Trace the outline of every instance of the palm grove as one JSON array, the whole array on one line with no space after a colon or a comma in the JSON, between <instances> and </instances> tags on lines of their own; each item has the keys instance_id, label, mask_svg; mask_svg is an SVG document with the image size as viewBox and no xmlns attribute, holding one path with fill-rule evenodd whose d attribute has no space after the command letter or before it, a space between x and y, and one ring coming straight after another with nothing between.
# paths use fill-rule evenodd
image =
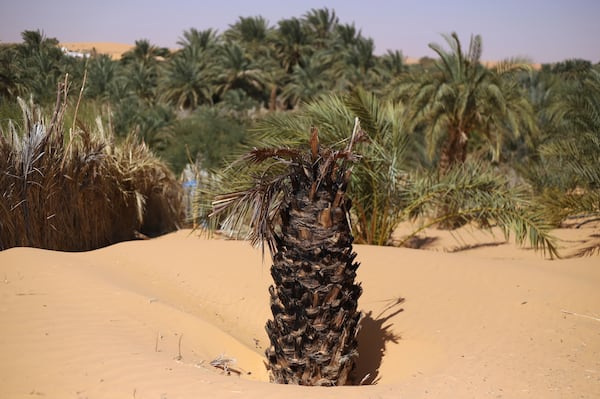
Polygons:
<instances>
[{"instance_id":1,"label":"palm grove","mask_svg":"<svg viewBox=\"0 0 600 399\"><path fill-rule=\"evenodd\" d=\"M153 230L168 231L180 222L180 189L175 178L191 162L203 183L197 197L195 217L202 223L209 213L223 230L248 231L255 242L267 241L273 256L275 286L270 295L274 318L267 327L273 347L267 352L275 381L330 385L347 382L356 356L355 342L359 289L354 283L352 242L382 245L405 244L429 225L451 229L470 223L479 228L499 227L505 234L555 257L558 251L549 230L573 216L600 217L600 67L584 60L569 60L535 69L521 60L507 60L488 67L482 61L482 37L472 36L466 46L455 33L443 36L444 43L429 45L435 55L408 66L399 51L376 56L374 43L353 24L341 23L331 9L312 9L301 17L282 20L271 26L263 17L241 17L224 32L190 29L183 32L176 52L141 40L119 60L95 53L86 58L69 57L60 50L58 42L36 31L24 31L22 43L0 46L0 106L3 159L7 159L0 185L5 201L0 208L5 221L17 210L22 221L30 221L32 210L24 205L34 189L47 183L29 184L44 171L34 164L46 153L74 160L73 173L55 169L55 176L71 176L79 203L86 203L82 188L109 181L138 182L117 185L114 196L127 199L119 212L135 214L124 228L144 231L143 210L158 202L156 219L174 221ZM34 236L14 221L0 222L0 249L20 244L5 238L18 234ZM399 241L392 234L400 221L419 220L418 230ZM32 140L32 129L45 123L54 140ZM107 233L83 249L128 238ZM60 117L36 124L34 108ZM73 228L79 228L84 217L68 216ZM330 263L313 259L324 247ZM311 233L301 226L310 222L322 227ZM353 149L357 126L364 143ZM38 230L53 235L58 222ZM114 178L97 180L106 170L114 171ZM87 190L96 203L103 203L96 190ZM67 250L58 243L40 246ZM229 162L243 152L247 154L233 163ZM310 212L297 204L310 204ZM73 147L83 154L74 157Z\"/></svg>"}]
</instances>

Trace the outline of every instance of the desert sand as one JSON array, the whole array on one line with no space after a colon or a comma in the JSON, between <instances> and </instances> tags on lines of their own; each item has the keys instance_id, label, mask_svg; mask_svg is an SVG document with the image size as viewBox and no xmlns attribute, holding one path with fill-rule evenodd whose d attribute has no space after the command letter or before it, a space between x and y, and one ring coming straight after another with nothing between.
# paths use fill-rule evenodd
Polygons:
<instances>
[{"instance_id":1,"label":"desert sand","mask_svg":"<svg viewBox=\"0 0 600 399\"><path fill-rule=\"evenodd\" d=\"M600 398L600 260L598 256L549 261L534 252L477 231L451 235L428 229L426 250L354 245L360 264L357 278L365 289L358 306L365 313L359 337L359 358L356 374L366 385L328 388L270 385L263 361L268 339L263 327L270 315L267 289L271 282L269 257L246 242L202 237L187 229L155 239L122 243L90 252L68 253L29 248L14 248L0 252L0 398L304 398ZM589 223L579 228L556 231L564 255L599 238L600 223Z\"/></svg>"}]
</instances>

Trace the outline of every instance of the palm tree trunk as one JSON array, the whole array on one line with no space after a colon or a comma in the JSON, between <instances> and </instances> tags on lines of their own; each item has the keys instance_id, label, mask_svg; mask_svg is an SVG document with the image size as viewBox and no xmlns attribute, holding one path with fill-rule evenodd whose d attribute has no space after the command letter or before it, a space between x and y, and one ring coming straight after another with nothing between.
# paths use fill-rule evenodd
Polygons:
<instances>
[{"instance_id":1,"label":"palm tree trunk","mask_svg":"<svg viewBox=\"0 0 600 399\"><path fill-rule=\"evenodd\" d=\"M269 110L274 112L277 108L277 86L275 83L271 88L270 92L269 103Z\"/></svg>"},{"instance_id":2,"label":"palm tree trunk","mask_svg":"<svg viewBox=\"0 0 600 399\"><path fill-rule=\"evenodd\" d=\"M440 178L444 176L454 167L462 165L466 161L467 151L468 137L464 131L456 127L450 127L448 137L442 148L438 168L438 175ZM466 223L463 219L457 218L448 218L439 223L438 228L446 230L452 230L462 226ZM437 217L440 218L450 214L455 213L455 210L449 202L437 209Z\"/></svg>"},{"instance_id":3,"label":"palm tree trunk","mask_svg":"<svg viewBox=\"0 0 600 399\"><path fill-rule=\"evenodd\" d=\"M439 175L442 176L446 175L449 170L454 166L463 164L466 160L467 152L468 137L466 133L459 128L453 128L455 127L449 129L448 137L442 147L440 157L439 166Z\"/></svg>"},{"instance_id":4,"label":"palm tree trunk","mask_svg":"<svg viewBox=\"0 0 600 399\"><path fill-rule=\"evenodd\" d=\"M293 190L281 212L281 230L276 239L276 250L271 271L275 286L270 286L271 306L274 319L267 322L266 329L272 345L266 351L271 380L276 383L330 386L347 384L358 355L357 342L358 325L361 315L357 310L357 303L363 289L354 281L359 263L354 262L356 255L352 248L353 239L347 217L350 204L344 197L349 173L335 181L336 168L327 168L324 177L318 166L314 166L312 174L301 168L293 175L297 178L292 182Z\"/></svg>"}]
</instances>

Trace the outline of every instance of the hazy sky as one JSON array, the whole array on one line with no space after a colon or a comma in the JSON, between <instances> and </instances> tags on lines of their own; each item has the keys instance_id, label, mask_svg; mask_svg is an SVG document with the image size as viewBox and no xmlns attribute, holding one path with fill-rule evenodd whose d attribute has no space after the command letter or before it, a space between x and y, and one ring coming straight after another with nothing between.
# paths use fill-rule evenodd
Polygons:
<instances>
[{"instance_id":1,"label":"hazy sky","mask_svg":"<svg viewBox=\"0 0 600 399\"><path fill-rule=\"evenodd\" d=\"M400 50L408 57L436 56L427 46L432 42L446 44L440 34L456 31L466 47L471 34L481 34L483 41L483 60L494 60L523 55L535 62L543 63L560 61L571 58L583 58L595 63L600 61L600 0L481 0L477 1L455 0L380 0L296 1L274 0L118 0L37 0L0 0L0 42L21 42L21 31L39 29L48 37L54 37L63 42L86 41L103 41L133 44L137 39L148 39L152 44L173 48L186 29L193 28L200 30L211 28L223 32L241 16L263 16L274 27L280 19L301 16L312 8L328 8L334 10L342 23L355 23L365 36L374 39L377 54L385 53L387 49Z\"/></svg>"}]
</instances>

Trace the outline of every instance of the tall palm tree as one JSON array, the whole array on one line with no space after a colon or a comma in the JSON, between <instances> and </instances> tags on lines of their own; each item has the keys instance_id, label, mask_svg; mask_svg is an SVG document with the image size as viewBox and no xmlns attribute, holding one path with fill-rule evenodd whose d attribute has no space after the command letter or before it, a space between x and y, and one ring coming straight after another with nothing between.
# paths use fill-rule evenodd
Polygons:
<instances>
[{"instance_id":1,"label":"tall palm tree","mask_svg":"<svg viewBox=\"0 0 600 399\"><path fill-rule=\"evenodd\" d=\"M156 66L147 65L141 62L136 62L129 65L126 69L127 88L135 94L135 95L149 104L157 100L156 91L158 84L158 72Z\"/></svg>"},{"instance_id":2,"label":"tall palm tree","mask_svg":"<svg viewBox=\"0 0 600 399\"><path fill-rule=\"evenodd\" d=\"M287 73L291 73L295 66L299 64L303 56L313 52L309 45L309 35L301 19L294 18L279 20L273 42L276 53L276 57L280 60L281 65Z\"/></svg>"},{"instance_id":3,"label":"tall palm tree","mask_svg":"<svg viewBox=\"0 0 600 399\"><path fill-rule=\"evenodd\" d=\"M371 82L375 81L377 76L376 63L376 57L374 54L375 45L372 39L359 36L353 43L339 50L341 57L338 56L338 61L334 70L334 74L340 77L337 79L342 82L343 86L350 88L361 86L370 90L372 85Z\"/></svg>"},{"instance_id":4,"label":"tall palm tree","mask_svg":"<svg viewBox=\"0 0 600 399\"><path fill-rule=\"evenodd\" d=\"M193 110L202 104L212 104L214 95L216 90L214 84L216 76L216 67L214 61L214 53L208 50L204 51L195 47L187 47L174 55L168 62L163 65L162 75L162 79L160 83L161 97L163 100L174 105L181 110Z\"/></svg>"},{"instance_id":5,"label":"tall palm tree","mask_svg":"<svg viewBox=\"0 0 600 399\"><path fill-rule=\"evenodd\" d=\"M120 68L122 68L118 62L112 60L107 54L93 55L88 64L88 75L86 87L86 94L92 98L96 98L104 102L108 102L114 99L118 98L119 89L123 76Z\"/></svg>"},{"instance_id":6,"label":"tall palm tree","mask_svg":"<svg viewBox=\"0 0 600 399\"><path fill-rule=\"evenodd\" d=\"M160 47L153 45L146 39L136 40L134 48L127 52L121 57L120 62L125 68L128 89L147 103L151 103L156 102L156 89L158 85L158 66L159 60L163 60L170 55L170 51L166 48Z\"/></svg>"},{"instance_id":7,"label":"tall palm tree","mask_svg":"<svg viewBox=\"0 0 600 399\"><path fill-rule=\"evenodd\" d=\"M120 61L125 65L128 65L132 63L140 63L148 65L155 64L159 58L165 58L169 56L170 52L168 48L161 47L151 44L149 40L145 39L137 40L136 39L134 48L124 53Z\"/></svg>"},{"instance_id":8,"label":"tall palm tree","mask_svg":"<svg viewBox=\"0 0 600 399\"><path fill-rule=\"evenodd\" d=\"M444 36L451 49L447 51L437 44L430 44L430 48L436 52L440 58L435 64L436 68L433 72L418 72L401 79L394 89L394 94L407 103L411 111L409 115L415 126L424 126L431 156L437 148L438 143L442 141L439 157L439 170L442 175L455 165L464 163L467 157L469 140L476 134L483 136L492 144L494 157L498 158L500 145L504 136L509 135L519 136L523 132L531 132L535 130L533 111L531 105L514 78L514 73L527 69L527 65L517 62L506 61L491 69L485 67L481 62L482 41L479 35L471 38L468 52L464 52L460 41L456 33Z\"/></svg>"},{"instance_id":9,"label":"tall palm tree","mask_svg":"<svg viewBox=\"0 0 600 399\"><path fill-rule=\"evenodd\" d=\"M60 62L64 56L58 45L58 40L54 38L48 38L39 30L33 31L25 30L21 35L24 42L16 46L19 55L17 64L19 79L21 84L19 86L25 89L29 93L19 93L23 95L28 94L33 95L36 100L44 102L51 100L55 97L58 82L61 77Z\"/></svg>"},{"instance_id":10,"label":"tall palm tree","mask_svg":"<svg viewBox=\"0 0 600 399\"><path fill-rule=\"evenodd\" d=\"M271 380L276 383L329 386L346 384L357 357L357 339L358 325L361 315L357 310L358 299L363 289L354 282L358 265L352 247L353 239L349 222L350 201L346 198L346 191L351 177L352 165L361 158L354 152L355 145L365 136L357 121L352 136L344 149L325 148L319 144L318 131L313 127L308 150L285 148L253 149L238 162L237 167L256 169L257 177L251 184L233 192L219 196L214 203L214 216L226 211L232 211L224 224L235 227L249 215L250 219L250 238L253 243L267 242L273 262L271 269L274 285L269 288L273 319L268 321L266 327L271 344L266 351Z\"/></svg>"},{"instance_id":11,"label":"tall palm tree","mask_svg":"<svg viewBox=\"0 0 600 399\"><path fill-rule=\"evenodd\" d=\"M260 16L254 17L240 17L237 22L231 25L223 34L225 41L232 42L236 42L247 50L253 59L268 54L269 49L267 45L270 39L272 29L266 19Z\"/></svg>"},{"instance_id":12,"label":"tall palm tree","mask_svg":"<svg viewBox=\"0 0 600 399\"><path fill-rule=\"evenodd\" d=\"M264 78L263 71L252 61L250 57L242 47L235 42L226 44L220 48L219 56L219 72L217 78L217 91L222 98L227 91L237 89L242 89L250 96L259 100L262 100L264 85Z\"/></svg>"},{"instance_id":13,"label":"tall palm tree","mask_svg":"<svg viewBox=\"0 0 600 399\"><path fill-rule=\"evenodd\" d=\"M304 19L310 33L314 36L313 41L318 49L326 47L331 40L335 32L335 29L339 22L339 18L336 15L335 11L327 8L322 8L320 9L312 9L304 15L303 19Z\"/></svg>"},{"instance_id":14,"label":"tall palm tree","mask_svg":"<svg viewBox=\"0 0 600 399\"><path fill-rule=\"evenodd\" d=\"M0 44L0 98L4 100L5 99L14 98L25 90L20 80L20 69L18 64L20 60L16 45Z\"/></svg>"},{"instance_id":15,"label":"tall palm tree","mask_svg":"<svg viewBox=\"0 0 600 399\"><path fill-rule=\"evenodd\" d=\"M354 23L350 24L342 24L336 25L335 30L336 41L344 47L348 47L356 43L356 42L362 35L361 31L357 29Z\"/></svg>"},{"instance_id":16,"label":"tall palm tree","mask_svg":"<svg viewBox=\"0 0 600 399\"><path fill-rule=\"evenodd\" d=\"M323 51L319 50L311 57L304 57L299 64L295 65L292 72L289 76L289 80L282 89L281 98L294 108L301 102L308 102L318 98L323 93L332 89L334 81L330 74L331 63L327 58L323 56Z\"/></svg>"},{"instance_id":17,"label":"tall palm tree","mask_svg":"<svg viewBox=\"0 0 600 399\"><path fill-rule=\"evenodd\" d=\"M541 195L540 201L545 204L549 219L558 224L569 216L586 216L600 217L600 69L589 68L585 71L579 71L579 77L565 77L563 72L559 72L559 79L553 87L555 93L548 108L550 121L556 130L539 148L540 161L533 169L534 184Z\"/></svg>"},{"instance_id":18,"label":"tall palm tree","mask_svg":"<svg viewBox=\"0 0 600 399\"><path fill-rule=\"evenodd\" d=\"M199 51L211 49L219 45L220 41L220 38L216 30L208 29L200 31L194 28L192 28L183 32L183 37L178 40L177 44L183 48L194 48Z\"/></svg>"},{"instance_id":19,"label":"tall palm tree","mask_svg":"<svg viewBox=\"0 0 600 399\"><path fill-rule=\"evenodd\" d=\"M402 52L398 50L389 50L378 59L379 64L384 76L388 82L394 78L398 78L409 70L405 62L404 56Z\"/></svg>"}]
</instances>

